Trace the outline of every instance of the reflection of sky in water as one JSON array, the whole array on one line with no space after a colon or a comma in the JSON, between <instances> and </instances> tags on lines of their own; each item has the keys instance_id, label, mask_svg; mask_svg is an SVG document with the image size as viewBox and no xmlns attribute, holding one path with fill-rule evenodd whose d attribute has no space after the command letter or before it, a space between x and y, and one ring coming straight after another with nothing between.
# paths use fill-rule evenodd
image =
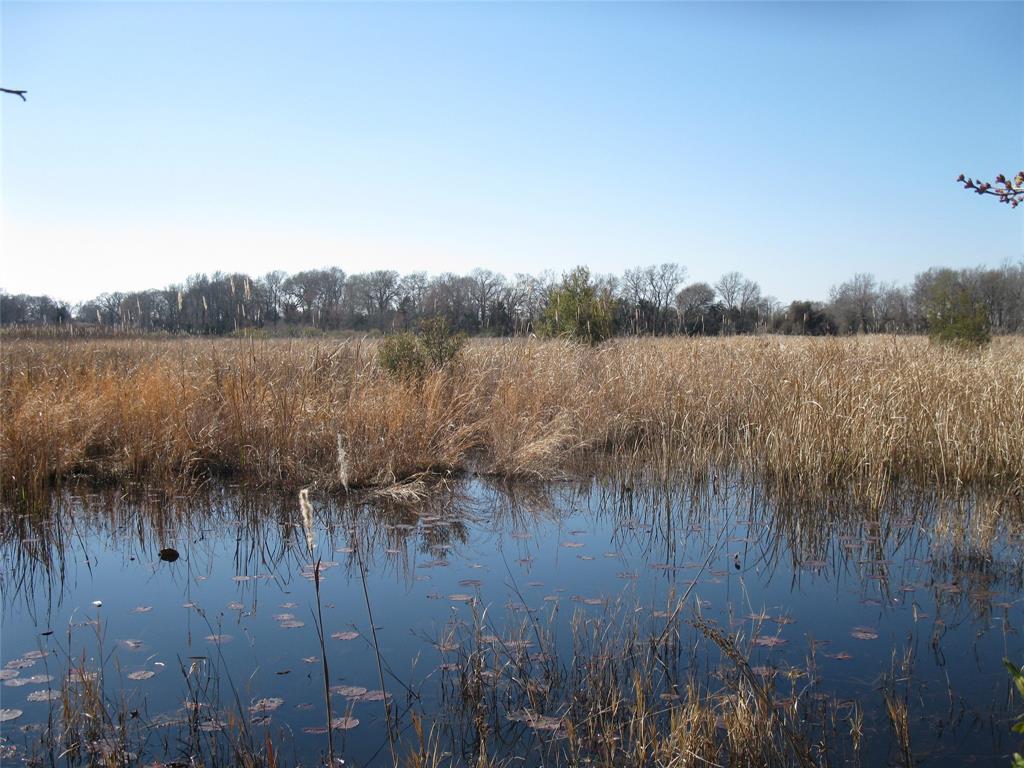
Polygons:
<instances>
[{"instance_id":1,"label":"reflection of sky in water","mask_svg":"<svg viewBox=\"0 0 1024 768\"><path fill-rule=\"evenodd\" d=\"M759 510L746 494L713 497L705 504L596 486L584 492L567 487L524 496L469 483L447 498L416 512L363 511L360 536L367 549L367 578L389 693L393 694L403 739L412 739L408 710L437 714L451 690L439 665L457 660L457 651L437 648L466 637L473 608L464 598L478 598L494 635L532 637L520 629L532 614L552 630L559 656L571 657L571 614L640 619L642 628L659 635L674 602L700 574L682 618L699 605L704 616L750 639L759 624L751 665L806 668L813 638L818 686L800 677L794 689L803 696L857 700L865 715L864 764L884 762L893 747L880 686L908 652L913 652L912 673L896 687L909 695L912 744L931 764L957 764L970 754L981 764L1002 764L1015 743L1008 730L1007 679L1001 657L1022 658L1019 544L990 543L991 560L956 534L932 539L936 516L886 515L876 527L843 527L841 514ZM227 671L243 706L270 697L265 728L311 760L323 749L324 723L321 653L314 625L315 599L303 537L293 499L242 502L224 496L212 513L163 538L153 531L177 530L174 513L149 504L101 514L97 503L63 531L63 552L49 572L26 557L46 534L22 532L28 543L4 545L2 662L7 663L36 648L50 648L51 655L19 671L18 678L66 672L70 625L72 657L95 667L96 635L89 619L101 619L108 695L123 687L143 718L180 714L187 692L181 669L193 668L195 681L211 670ZM321 582L331 686L380 689L362 585L345 512L328 512L317 498L317 556L328 562ZM335 736L340 753L358 765L388 756L383 704L333 696L334 716L356 718L360 725ZM27 699L46 684L6 685L2 689L3 707L23 709L20 719L0 725L11 743L31 739L22 727L45 722L48 704ZM680 664L690 665L689 647L697 647L693 675L714 689L717 658L685 623ZM227 675L220 674L223 706L236 706ZM159 562L157 551L166 545L181 551L176 563ZM793 690L785 681L776 687L781 698Z\"/></svg>"}]
</instances>

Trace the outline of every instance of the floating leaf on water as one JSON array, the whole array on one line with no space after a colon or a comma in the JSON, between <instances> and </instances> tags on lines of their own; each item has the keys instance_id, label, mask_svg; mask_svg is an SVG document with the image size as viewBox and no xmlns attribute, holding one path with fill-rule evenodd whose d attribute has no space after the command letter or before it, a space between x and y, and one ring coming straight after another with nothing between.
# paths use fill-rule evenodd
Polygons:
<instances>
[{"instance_id":1,"label":"floating leaf on water","mask_svg":"<svg viewBox=\"0 0 1024 768\"><path fill-rule=\"evenodd\" d=\"M31 702L45 702L57 700L61 698L61 692L57 690L48 689L50 690L44 690L34 691L28 694L27 700Z\"/></svg>"},{"instance_id":2,"label":"floating leaf on water","mask_svg":"<svg viewBox=\"0 0 1024 768\"><path fill-rule=\"evenodd\" d=\"M759 613L751 613L746 615L746 618L750 620L760 622L764 622L770 620L772 617L764 611Z\"/></svg>"},{"instance_id":3,"label":"floating leaf on water","mask_svg":"<svg viewBox=\"0 0 1024 768\"><path fill-rule=\"evenodd\" d=\"M310 735L323 735L327 733L327 728L323 726L309 726L302 729L303 733Z\"/></svg>"},{"instance_id":4,"label":"floating leaf on water","mask_svg":"<svg viewBox=\"0 0 1024 768\"><path fill-rule=\"evenodd\" d=\"M3 681L3 685L7 687L19 687L31 684L27 678L11 678Z\"/></svg>"},{"instance_id":5,"label":"floating leaf on water","mask_svg":"<svg viewBox=\"0 0 1024 768\"><path fill-rule=\"evenodd\" d=\"M210 719L203 721L199 725L199 730L206 732L213 732L225 730L228 724L225 722L211 717Z\"/></svg>"},{"instance_id":6,"label":"floating leaf on water","mask_svg":"<svg viewBox=\"0 0 1024 768\"><path fill-rule=\"evenodd\" d=\"M38 685L48 683L54 681L54 676L47 674L38 674L25 678L29 684Z\"/></svg>"},{"instance_id":7,"label":"floating leaf on water","mask_svg":"<svg viewBox=\"0 0 1024 768\"><path fill-rule=\"evenodd\" d=\"M240 611L244 610L245 606L241 603L236 601L232 601L227 604L226 609L234 611Z\"/></svg>"},{"instance_id":8,"label":"floating leaf on water","mask_svg":"<svg viewBox=\"0 0 1024 768\"><path fill-rule=\"evenodd\" d=\"M352 547L346 546L341 547L337 547L333 550L337 553L349 554L354 553L355 549Z\"/></svg>"},{"instance_id":9,"label":"floating leaf on water","mask_svg":"<svg viewBox=\"0 0 1024 768\"><path fill-rule=\"evenodd\" d=\"M584 543L573 541L564 541L559 545L564 548L580 548L584 547Z\"/></svg>"},{"instance_id":10,"label":"floating leaf on water","mask_svg":"<svg viewBox=\"0 0 1024 768\"><path fill-rule=\"evenodd\" d=\"M556 731L560 729L562 722L560 718L551 716L541 715L528 709L521 712L508 714L509 719L515 722L522 722L528 727L534 730L547 731Z\"/></svg>"},{"instance_id":11,"label":"floating leaf on water","mask_svg":"<svg viewBox=\"0 0 1024 768\"><path fill-rule=\"evenodd\" d=\"M0 709L0 722L6 722L14 720L20 717L23 713L23 711L16 709L8 709Z\"/></svg>"},{"instance_id":12,"label":"floating leaf on water","mask_svg":"<svg viewBox=\"0 0 1024 768\"><path fill-rule=\"evenodd\" d=\"M319 657L315 656L311 656L309 657L304 657L301 659L303 663L310 664L315 664L319 662Z\"/></svg>"},{"instance_id":13,"label":"floating leaf on water","mask_svg":"<svg viewBox=\"0 0 1024 768\"><path fill-rule=\"evenodd\" d=\"M293 609L297 608L297 604L293 602L280 603L279 607L286 610Z\"/></svg>"},{"instance_id":14,"label":"floating leaf on water","mask_svg":"<svg viewBox=\"0 0 1024 768\"><path fill-rule=\"evenodd\" d=\"M639 573L632 571L627 571L625 572L620 572L616 574L616 578L627 580L634 580L639 578Z\"/></svg>"},{"instance_id":15,"label":"floating leaf on water","mask_svg":"<svg viewBox=\"0 0 1024 768\"><path fill-rule=\"evenodd\" d=\"M90 671L78 669L72 669L67 676L67 682L73 684L77 684L94 681L98 678L98 673L94 671Z\"/></svg>"},{"instance_id":16,"label":"floating leaf on water","mask_svg":"<svg viewBox=\"0 0 1024 768\"><path fill-rule=\"evenodd\" d=\"M391 695L381 690L369 690L357 696L351 696L347 697L352 701L363 702L377 702L391 699Z\"/></svg>"},{"instance_id":17,"label":"floating leaf on water","mask_svg":"<svg viewBox=\"0 0 1024 768\"><path fill-rule=\"evenodd\" d=\"M547 595L542 599L546 602L555 602L561 599L558 595Z\"/></svg>"},{"instance_id":18,"label":"floating leaf on water","mask_svg":"<svg viewBox=\"0 0 1024 768\"><path fill-rule=\"evenodd\" d=\"M286 629L295 628L300 628L305 626L304 622L300 620L291 619L279 622L279 626Z\"/></svg>"},{"instance_id":19,"label":"floating leaf on water","mask_svg":"<svg viewBox=\"0 0 1024 768\"><path fill-rule=\"evenodd\" d=\"M843 661L852 659L853 657L851 653L840 651L842 652L838 652L830 654L824 654L829 658Z\"/></svg>"},{"instance_id":20,"label":"floating leaf on water","mask_svg":"<svg viewBox=\"0 0 1024 768\"><path fill-rule=\"evenodd\" d=\"M162 548L158 554L160 560L166 562L174 562L178 560L180 556L179 552L172 548Z\"/></svg>"},{"instance_id":21,"label":"floating leaf on water","mask_svg":"<svg viewBox=\"0 0 1024 768\"><path fill-rule=\"evenodd\" d=\"M116 645L126 650L133 651L137 651L143 648L144 643L140 640L134 639L126 639L122 640L118 640Z\"/></svg>"},{"instance_id":22,"label":"floating leaf on water","mask_svg":"<svg viewBox=\"0 0 1024 768\"><path fill-rule=\"evenodd\" d=\"M331 728L334 730L348 730L357 727L360 722L358 719L350 717L339 717L341 718L336 718L331 721Z\"/></svg>"},{"instance_id":23,"label":"floating leaf on water","mask_svg":"<svg viewBox=\"0 0 1024 768\"><path fill-rule=\"evenodd\" d=\"M622 557L622 552L618 551L611 551L603 553L604 558L614 559Z\"/></svg>"},{"instance_id":24,"label":"floating leaf on water","mask_svg":"<svg viewBox=\"0 0 1024 768\"><path fill-rule=\"evenodd\" d=\"M255 727L266 727L271 723L272 719L269 715L258 715L251 718L251 725Z\"/></svg>"},{"instance_id":25,"label":"floating leaf on water","mask_svg":"<svg viewBox=\"0 0 1024 768\"><path fill-rule=\"evenodd\" d=\"M331 638L336 640L349 641L356 639L360 636L358 632L354 631L341 631L332 633Z\"/></svg>"},{"instance_id":26,"label":"floating leaf on water","mask_svg":"<svg viewBox=\"0 0 1024 768\"><path fill-rule=\"evenodd\" d=\"M576 556L579 560L586 561L592 561L596 558L592 555L580 554Z\"/></svg>"},{"instance_id":27,"label":"floating leaf on water","mask_svg":"<svg viewBox=\"0 0 1024 768\"><path fill-rule=\"evenodd\" d=\"M873 640L879 638L877 633L872 627L856 626L851 631L851 636L859 640Z\"/></svg>"},{"instance_id":28,"label":"floating leaf on water","mask_svg":"<svg viewBox=\"0 0 1024 768\"><path fill-rule=\"evenodd\" d=\"M347 698L358 697L367 693L368 689L364 687L344 685L345 686L333 686L329 689L331 693Z\"/></svg>"},{"instance_id":29,"label":"floating leaf on water","mask_svg":"<svg viewBox=\"0 0 1024 768\"><path fill-rule=\"evenodd\" d=\"M452 652L457 650L461 647L458 643L450 642L445 642L441 643L434 643L435 647L442 653L448 652Z\"/></svg>"},{"instance_id":30,"label":"floating leaf on water","mask_svg":"<svg viewBox=\"0 0 1024 768\"><path fill-rule=\"evenodd\" d=\"M434 559L436 560L429 561L419 564L419 568L428 568L447 567L449 566L449 562L445 560L441 559Z\"/></svg>"},{"instance_id":31,"label":"floating leaf on water","mask_svg":"<svg viewBox=\"0 0 1024 768\"><path fill-rule=\"evenodd\" d=\"M788 641L782 638L775 636L759 636L754 639L754 644L763 647L773 648L787 644Z\"/></svg>"},{"instance_id":32,"label":"floating leaf on water","mask_svg":"<svg viewBox=\"0 0 1024 768\"><path fill-rule=\"evenodd\" d=\"M316 707L311 703L303 702L295 705L295 709L301 711L306 711L314 709Z\"/></svg>"},{"instance_id":33,"label":"floating leaf on water","mask_svg":"<svg viewBox=\"0 0 1024 768\"><path fill-rule=\"evenodd\" d=\"M272 697L274 698L262 698L253 703L249 708L250 713L255 714L262 714L276 710L285 703L283 698Z\"/></svg>"},{"instance_id":34,"label":"floating leaf on water","mask_svg":"<svg viewBox=\"0 0 1024 768\"><path fill-rule=\"evenodd\" d=\"M152 606L144 605L139 605L131 609L131 612L137 614L143 614L151 612L153 610Z\"/></svg>"},{"instance_id":35,"label":"floating leaf on water","mask_svg":"<svg viewBox=\"0 0 1024 768\"><path fill-rule=\"evenodd\" d=\"M231 635L225 634L213 634L205 637L207 641L218 645L228 643L233 639Z\"/></svg>"},{"instance_id":36,"label":"floating leaf on water","mask_svg":"<svg viewBox=\"0 0 1024 768\"><path fill-rule=\"evenodd\" d=\"M233 581L238 582L245 582L249 581L253 577L246 575L237 575L233 577Z\"/></svg>"},{"instance_id":37,"label":"floating leaf on water","mask_svg":"<svg viewBox=\"0 0 1024 768\"><path fill-rule=\"evenodd\" d=\"M33 660L38 660L46 657L49 655L49 651L38 650L32 650L23 654L21 658Z\"/></svg>"},{"instance_id":38,"label":"floating leaf on water","mask_svg":"<svg viewBox=\"0 0 1024 768\"><path fill-rule=\"evenodd\" d=\"M142 670L138 671L133 671L127 675L129 679L136 681L140 681L149 679L155 676L155 672L147 670Z\"/></svg>"},{"instance_id":39,"label":"floating leaf on water","mask_svg":"<svg viewBox=\"0 0 1024 768\"><path fill-rule=\"evenodd\" d=\"M20 670L14 669L10 669L6 668L4 669L0 669L0 681L5 681L13 679L20 675Z\"/></svg>"},{"instance_id":40,"label":"floating leaf on water","mask_svg":"<svg viewBox=\"0 0 1024 768\"><path fill-rule=\"evenodd\" d=\"M24 658L10 660L5 664L5 668L8 669L18 670L27 668L35 665L35 659Z\"/></svg>"},{"instance_id":41,"label":"floating leaf on water","mask_svg":"<svg viewBox=\"0 0 1024 768\"><path fill-rule=\"evenodd\" d=\"M467 578L458 581L459 586L474 587L479 587L482 585L482 581L478 579Z\"/></svg>"},{"instance_id":42,"label":"floating leaf on water","mask_svg":"<svg viewBox=\"0 0 1024 768\"><path fill-rule=\"evenodd\" d=\"M447 595L449 600L455 602L472 602L475 598L471 595L458 593L456 594Z\"/></svg>"},{"instance_id":43,"label":"floating leaf on water","mask_svg":"<svg viewBox=\"0 0 1024 768\"><path fill-rule=\"evenodd\" d=\"M667 618L671 616L671 612L663 610L654 610L652 614L654 618Z\"/></svg>"}]
</instances>

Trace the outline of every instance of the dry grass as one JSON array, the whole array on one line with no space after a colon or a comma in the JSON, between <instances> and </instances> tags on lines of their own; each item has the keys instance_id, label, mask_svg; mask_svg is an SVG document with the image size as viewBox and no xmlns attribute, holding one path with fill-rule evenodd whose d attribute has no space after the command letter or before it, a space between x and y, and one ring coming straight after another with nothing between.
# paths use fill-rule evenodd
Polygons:
<instances>
[{"instance_id":1,"label":"dry grass","mask_svg":"<svg viewBox=\"0 0 1024 768\"><path fill-rule=\"evenodd\" d=\"M935 347L923 339L876 337L832 340L768 337L723 339L620 340L592 349L558 341L519 340L470 344L458 362L411 384L395 380L378 367L373 342L181 340L151 341L11 341L4 343L0 370L2 491L7 498L44 490L73 475L178 486L213 476L229 476L253 486L386 487L428 473L473 470L504 476L547 477L581 467L580 462L602 457L620 466L703 473L727 465L802 494L845 486L878 503L896 483L945 491L982 486L1019 499L1024 493L1024 340L1000 338L982 353L966 354Z\"/></svg>"}]
</instances>

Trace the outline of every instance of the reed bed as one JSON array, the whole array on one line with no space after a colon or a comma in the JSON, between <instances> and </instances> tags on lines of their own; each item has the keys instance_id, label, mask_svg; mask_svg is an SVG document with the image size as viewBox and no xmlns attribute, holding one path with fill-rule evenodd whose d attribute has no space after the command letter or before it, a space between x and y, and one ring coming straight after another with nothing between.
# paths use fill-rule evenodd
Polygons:
<instances>
[{"instance_id":1,"label":"reed bed","mask_svg":"<svg viewBox=\"0 0 1024 768\"><path fill-rule=\"evenodd\" d=\"M1024 495L1024 340L1003 337L979 353L963 353L914 337L812 338L738 337L619 340L593 348L553 339L471 342L456 361L413 381L396 378L378 366L375 342L187 340L11 341L4 343L0 368L0 458L4 498L28 497L76 477L181 488L216 476L258 487L342 489L401 489L426 476L471 471L499 476L543 479L590 469L593 461L708 477L725 466L802 495L843 487L879 505L896 484L946 493L985 488L1019 501Z\"/></svg>"}]
</instances>

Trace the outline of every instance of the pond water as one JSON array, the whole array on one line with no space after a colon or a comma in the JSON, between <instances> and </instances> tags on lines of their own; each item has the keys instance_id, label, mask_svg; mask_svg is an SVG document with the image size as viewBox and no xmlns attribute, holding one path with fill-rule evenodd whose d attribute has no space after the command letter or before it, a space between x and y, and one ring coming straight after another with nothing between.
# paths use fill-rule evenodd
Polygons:
<instances>
[{"instance_id":1,"label":"pond water","mask_svg":"<svg viewBox=\"0 0 1024 768\"><path fill-rule=\"evenodd\" d=\"M63 752L48 725L64 705L61 690L77 691L93 682L114 722L123 713L134 742L127 748L142 761L180 757L201 748L230 757L233 742L244 738L262 749L269 735L282 762L318 765L327 750L324 657L331 690L334 752L349 765L386 764L417 742L414 712L445 750L470 759L477 744L462 674L471 658L482 659L494 689L491 752L539 763L565 737L558 727L582 652L614 654L626 636L675 640L653 685L667 711L692 679L711 694L729 685L728 658L693 625L696 615L735 635L755 674L772 680L773 695L804 714L815 701L831 703L833 764L896 763L902 754L886 708L886 692L906 702L913 757L920 765L1005 765L1019 742L1009 729L1016 710L1002 658L1024 660L1021 543L974 503L905 502L870 517L834 501L791 508L739 483L717 481L695 490L601 480L543 486L495 486L473 478L436 491L424 503L342 502L311 493L312 524L307 532L296 496L249 495L228 487L190 499L142 493L63 495L46 516L4 511L2 591L2 756L13 762L46 749ZM525 664L547 671L546 684L516 696L501 686L521 685ZM858 752L846 745L854 712L864 719ZM116 748L97 735L89 749L107 753ZM320 560L319 607L312 562Z\"/></svg>"}]
</instances>

